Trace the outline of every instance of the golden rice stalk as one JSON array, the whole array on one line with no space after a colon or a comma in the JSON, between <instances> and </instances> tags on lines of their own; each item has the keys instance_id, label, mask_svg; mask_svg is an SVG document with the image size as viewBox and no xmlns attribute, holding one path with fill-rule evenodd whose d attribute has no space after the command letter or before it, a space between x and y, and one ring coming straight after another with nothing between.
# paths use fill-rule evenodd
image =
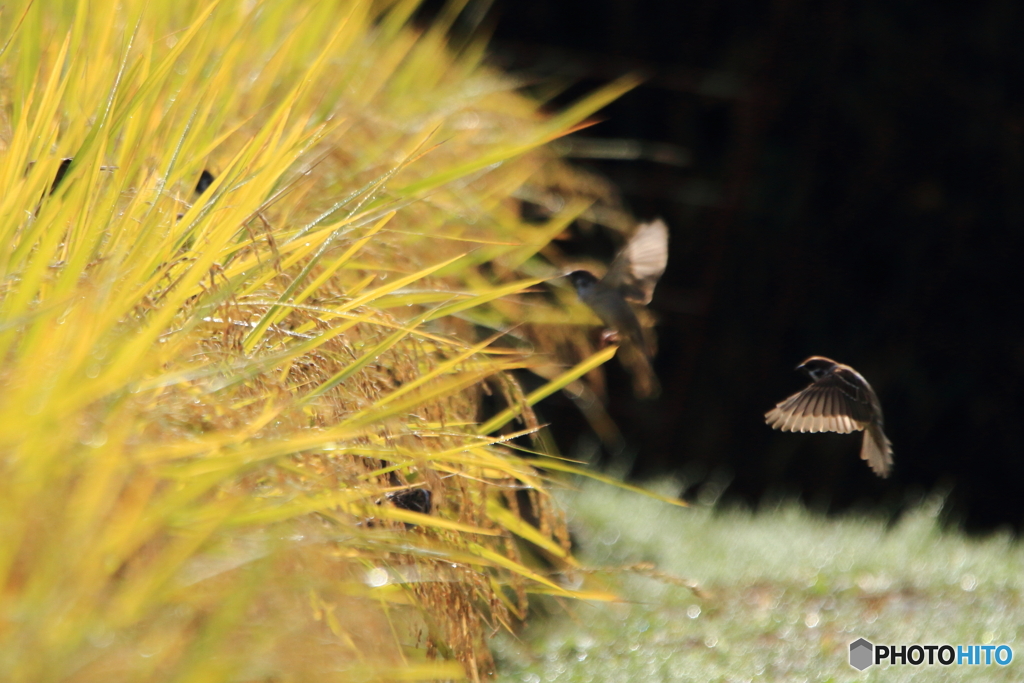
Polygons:
<instances>
[{"instance_id":1,"label":"golden rice stalk","mask_svg":"<svg viewBox=\"0 0 1024 683\"><path fill-rule=\"evenodd\" d=\"M102 0L57 3L20 0L0 10L0 546L0 680L9 681L411 680L489 676L486 634L524 612L529 591L601 598L606 595L570 590L522 562L515 538L522 537L571 565L564 525L533 466L502 445L535 425L529 406L601 364L614 350L594 352L578 324L592 320L572 299L537 289L560 258L550 241L607 192L567 170L543 148L632 85L619 81L554 116L517 92L515 83L483 65L479 40L452 49L445 34L458 2L425 31L409 23L416 1L296 0L289 2ZM493 418L480 412L487 381L508 388L511 404ZM524 397L511 373L531 366L553 381ZM520 219L520 196L548 204L551 217L537 225ZM429 510L394 502L416 488L431 492ZM535 525L520 517L515 491L530 490ZM194 190L204 168L215 177L202 194Z\"/></svg>"}]
</instances>

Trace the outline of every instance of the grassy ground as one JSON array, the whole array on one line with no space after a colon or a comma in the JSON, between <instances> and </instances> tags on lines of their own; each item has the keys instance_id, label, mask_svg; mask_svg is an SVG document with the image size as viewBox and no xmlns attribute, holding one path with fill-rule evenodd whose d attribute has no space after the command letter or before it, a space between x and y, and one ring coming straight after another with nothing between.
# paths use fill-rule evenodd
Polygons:
<instances>
[{"instance_id":1,"label":"grassy ground","mask_svg":"<svg viewBox=\"0 0 1024 683\"><path fill-rule=\"evenodd\" d=\"M1021 680L1024 628L1024 548L1002 534L979 540L939 529L937 521L941 500L928 501L890 529L876 519L857 517L826 519L791 503L762 513L675 508L625 491L587 484L565 498L583 558L593 566L620 566L643 562L655 563L658 570L697 581L701 594L633 571L607 575L625 601L617 604L549 604L550 617L534 621L519 641L502 635L495 642L503 681L788 681ZM882 644L1009 644L1018 656L1009 666L873 667L861 673L847 665L849 643L860 637Z\"/></svg>"}]
</instances>

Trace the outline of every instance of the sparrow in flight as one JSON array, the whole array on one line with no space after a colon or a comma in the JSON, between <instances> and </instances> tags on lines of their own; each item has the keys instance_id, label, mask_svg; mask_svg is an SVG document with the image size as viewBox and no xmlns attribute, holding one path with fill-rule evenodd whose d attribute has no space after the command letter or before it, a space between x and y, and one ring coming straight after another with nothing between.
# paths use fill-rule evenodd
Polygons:
<instances>
[{"instance_id":1,"label":"sparrow in flight","mask_svg":"<svg viewBox=\"0 0 1024 683\"><path fill-rule=\"evenodd\" d=\"M855 431L864 431L860 457L865 460L876 474L884 478L889 475L893 462L891 444L883 432L883 417L879 400L868 382L852 368L824 357L812 356L795 368L806 373L813 381L808 387L784 400L765 415L767 424L782 431L851 433Z\"/></svg>"},{"instance_id":2,"label":"sparrow in flight","mask_svg":"<svg viewBox=\"0 0 1024 683\"><path fill-rule=\"evenodd\" d=\"M634 389L638 396L647 397L655 395L659 389L650 361L652 349L645 339L643 330L630 302L647 305L651 300L655 286L666 267L668 255L668 228L662 219L640 225L624 247L618 252L604 277L599 279L587 270L576 270L567 274L581 301L591 308L604 324L618 335L621 341L620 350L625 352L623 362L634 376Z\"/></svg>"}]
</instances>

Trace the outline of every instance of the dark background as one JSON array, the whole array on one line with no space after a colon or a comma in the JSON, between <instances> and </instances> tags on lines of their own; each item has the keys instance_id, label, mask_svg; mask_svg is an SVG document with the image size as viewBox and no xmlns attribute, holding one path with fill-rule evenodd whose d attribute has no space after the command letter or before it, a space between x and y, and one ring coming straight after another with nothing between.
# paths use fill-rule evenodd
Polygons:
<instances>
[{"instance_id":1,"label":"dark background","mask_svg":"<svg viewBox=\"0 0 1024 683\"><path fill-rule=\"evenodd\" d=\"M484 23L494 23L494 62L508 70L567 87L552 104L565 104L622 74L640 71L647 82L603 111L604 122L579 135L639 142L640 159L581 162L614 181L635 216L664 216L672 231L669 267L651 305L660 318L657 369L666 390L657 402L634 401L626 376L611 367L611 411L636 455L631 474L638 477L676 471L691 485L686 495L724 487L724 500L757 505L780 496L797 496L830 513L865 505L890 515L932 491L947 494L949 519L978 531L1008 524L1020 532L1024 518L1024 263L1024 4L1007 0L964 2L899 1L689 0L677 2L497 0ZM890 480L877 479L858 457L860 436L782 434L763 425L763 413L808 381L791 369L808 355L824 355L856 367L881 397L896 464ZM571 453L576 432L569 426L555 435Z\"/></svg>"}]
</instances>

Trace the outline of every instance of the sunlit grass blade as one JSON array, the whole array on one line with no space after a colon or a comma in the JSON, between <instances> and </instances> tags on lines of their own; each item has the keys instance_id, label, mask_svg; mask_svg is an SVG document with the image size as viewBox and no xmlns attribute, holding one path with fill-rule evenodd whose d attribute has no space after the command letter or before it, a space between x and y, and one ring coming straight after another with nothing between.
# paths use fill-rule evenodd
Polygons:
<instances>
[{"instance_id":1,"label":"sunlit grass blade","mask_svg":"<svg viewBox=\"0 0 1024 683\"><path fill-rule=\"evenodd\" d=\"M506 296L524 291L545 280L541 279L533 279L508 284L508 285L475 295L465 300L438 307L433 312L427 320L431 320L458 313L465 310L470 309Z\"/></svg>"},{"instance_id":2,"label":"sunlit grass blade","mask_svg":"<svg viewBox=\"0 0 1024 683\"><path fill-rule=\"evenodd\" d=\"M478 544L469 544L469 551L498 566L529 579L541 586L541 591L545 588L552 594L570 598L615 601L616 596L612 594L593 591L588 592L578 591L560 586L525 566Z\"/></svg>"},{"instance_id":3,"label":"sunlit grass blade","mask_svg":"<svg viewBox=\"0 0 1024 683\"><path fill-rule=\"evenodd\" d=\"M592 479L613 486L644 495L675 506L688 507L688 503L677 497L665 496L653 491L629 484L584 467L577 467L554 458L543 457L527 459L533 464L542 468L576 475Z\"/></svg>"},{"instance_id":4,"label":"sunlit grass blade","mask_svg":"<svg viewBox=\"0 0 1024 683\"><path fill-rule=\"evenodd\" d=\"M565 549L540 532L534 527L506 508L498 504L493 499L488 501L488 512L489 516L511 532L531 542L574 566L577 564Z\"/></svg>"},{"instance_id":5,"label":"sunlit grass blade","mask_svg":"<svg viewBox=\"0 0 1024 683\"><path fill-rule=\"evenodd\" d=\"M299 305L318 289L361 248L393 217L395 213L390 213L374 225L361 239L356 241L346 252L339 257L315 279L298 295L293 297L294 292L305 280L329 244L334 234L317 247L317 254L306 263L301 271L292 281L282 294L282 300ZM293 307L275 304L269 308L249 334L243 344L243 348L250 350L265 332L268 327L282 319L291 311Z\"/></svg>"},{"instance_id":6,"label":"sunlit grass blade","mask_svg":"<svg viewBox=\"0 0 1024 683\"><path fill-rule=\"evenodd\" d=\"M555 378L536 390L527 395L523 403L510 406L477 428L478 434L487 434L501 428L521 413L525 406L531 406L550 395L562 389L583 375L606 362L615 355L618 346L610 346L597 352L574 367Z\"/></svg>"}]
</instances>

